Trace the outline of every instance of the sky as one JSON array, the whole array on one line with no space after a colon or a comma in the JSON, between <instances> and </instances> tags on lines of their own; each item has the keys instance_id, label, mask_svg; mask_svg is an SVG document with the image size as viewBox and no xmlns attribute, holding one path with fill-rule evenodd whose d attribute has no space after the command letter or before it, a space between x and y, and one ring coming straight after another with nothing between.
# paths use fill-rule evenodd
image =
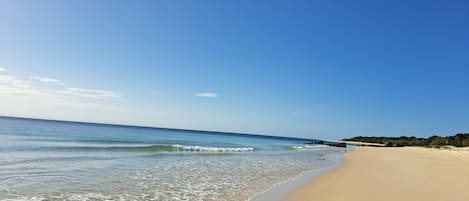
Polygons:
<instances>
[{"instance_id":1,"label":"sky","mask_svg":"<svg viewBox=\"0 0 469 201\"><path fill-rule=\"evenodd\" d=\"M469 130L469 1L437 0L433 1L399 0L390 1L350 0L158 0L125 1L113 0L49 1L0 0L0 115L65 120L260 134L325 139L337 139L354 136L449 135Z\"/></svg>"}]
</instances>

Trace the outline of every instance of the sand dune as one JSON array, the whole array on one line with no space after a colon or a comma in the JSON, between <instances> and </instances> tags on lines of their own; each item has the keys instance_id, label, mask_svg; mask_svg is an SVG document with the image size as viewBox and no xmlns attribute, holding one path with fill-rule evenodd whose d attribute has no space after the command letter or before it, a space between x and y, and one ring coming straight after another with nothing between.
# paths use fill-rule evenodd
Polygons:
<instances>
[{"instance_id":1,"label":"sand dune","mask_svg":"<svg viewBox=\"0 0 469 201\"><path fill-rule=\"evenodd\" d=\"M469 201L469 149L435 149L410 147L406 148L381 148L359 147L344 155L344 165L310 182L289 195L287 201Z\"/></svg>"}]
</instances>

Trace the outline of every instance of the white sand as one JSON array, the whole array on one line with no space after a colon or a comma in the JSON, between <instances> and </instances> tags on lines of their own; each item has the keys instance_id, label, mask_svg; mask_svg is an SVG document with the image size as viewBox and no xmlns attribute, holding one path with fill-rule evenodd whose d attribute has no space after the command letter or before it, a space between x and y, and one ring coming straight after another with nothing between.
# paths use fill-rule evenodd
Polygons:
<instances>
[{"instance_id":1,"label":"white sand","mask_svg":"<svg viewBox=\"0 0 469 201\"><path fill-rule=\"evenodd\" d=\"M469 149L435 149L410 147L406 148L387 148L359 147L344 155L344 164L335 170L327 173L299 188L289 195L287 201L469 201Z\"/></svg>"}]
</instances>

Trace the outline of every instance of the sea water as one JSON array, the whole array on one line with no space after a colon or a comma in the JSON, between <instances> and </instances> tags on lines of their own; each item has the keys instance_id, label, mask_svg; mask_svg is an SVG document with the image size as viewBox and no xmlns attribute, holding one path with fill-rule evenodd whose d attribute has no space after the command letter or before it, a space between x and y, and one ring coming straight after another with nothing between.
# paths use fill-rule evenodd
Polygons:
<instances>
[{"instance_id":1,"label":"sea water","mask_svg":"<svg viewBox=\"0 0 469 201\"><path fill-rule=\"evenodd\" d=\"M174 201L178 200L237 201L248 200L280 183L287 181L305 172L322 172L337 165L338 160L330 160L324 155L339 155L344 151L339 148L304 145L312 140L279 137L225 133L96 124L0 117L0 200L149 200Z\"/></svg>"}]
</instances>

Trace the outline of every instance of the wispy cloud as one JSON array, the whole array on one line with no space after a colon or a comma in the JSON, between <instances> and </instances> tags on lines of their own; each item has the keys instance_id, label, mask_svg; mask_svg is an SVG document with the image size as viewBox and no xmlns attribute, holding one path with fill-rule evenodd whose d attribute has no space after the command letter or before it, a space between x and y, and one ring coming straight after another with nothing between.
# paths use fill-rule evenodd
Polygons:
<instances>
[{"instance_id":1,"label":"wispy cloud","mask_svg":"<svg viewBox=\"0 0 469 201\"><path fill-rule=\"evenodd\" d=\"M198 97L202 97L215 98L220 96L216 93L199 93L194 95Z\"/></svg>"},{"instance_id":2,"label":"wispy cloud","mask_svg":"<svg viewBox=\"0 0 469 201\"><path fill-rule=\"evenodd\" d=\"M118 98L122 97L122 94L117 92L106 90L87 89L81 88L67 88L64 90L60 92L63 94L70 95L79 97L90 98L104 99L107 98Z\"/></svg>"},{"instance_id":3,"label":"wispy cloud","mask_svg":"<svg viewBox=\"0 0 469 201\"><path fill-rule=\"evenodd\" d=\"M10 75L0 75L0 95L33 95L33 97L40 96L42 97L66 99L79 99L83 98L94 99L111 99L115 100L121 98L122 94L114 91L93 89L75 88L55 89L35 86L30 83ZM33 76L29 78L38 80L42 82L57 83L61 83L59 80L55 79Z\"/></svg>"},{"instance_id":4,"label":"wispy cloud","mask_svg":"<svg viewBox=\"0 0 469 201\"><path fill-rule=\"evenodd\" d=\"M6 69L2 67L0 67L0 72L6 71Z\"/></svg>"},{"instance_id":5,"label":"wispy cloud","mask_svg":"<svg viewBox=\"0 0 469 201\"><path fill-rule=\"evenodd\" d=\"M56 83L61 85L65 84L64 83L57 79L44 77L36 76L30 76L30 78L36 80L47 83Z\"/></svg>"},{"instance_id":6,"label":"wispy cloud","mask_svg":"<svg viewBox=\"0 0 469 201\"><path fill-rule=\"evenodd\" d=\"M28 83L22 80L17 79L13 76L7 75L0 75L0 82L5 84L10 85L14 87L23 88L28 88L31 86Z\"/></svg>"},{"instance_id":7,"label":"wispy cloud","mask_svg":"<svg viewBox=\"0 0 469 201\"><path fill-rule=\"evenodd\" d=\"M18 79L13 76L9 75L0 75L0 95L15 96L19 95L24 98L24 95L28 95L32 96L28 99L34 98L41 97L49 97L47 98L56 97L63 97L55 92L55 91L36 87L25 81Z\"/></svg>"},{"instance_id":8,"label":"wispy cloud","mask_svg":"<svg viewBox=\"0 0 469 201\"><path fill-rule=\"evenodd\" d=\"M0 115L25 116L43 118L85 120L89 121L91 117L96 119L94 121L111 122L115 116L126 116L135 112L132 110L125 109L119 105L123 99L123 94L114 91L76 88L64 88L59 86L43 85L33 85L37 83L27 79L20 79L5 73L0 73ZM124 115L115 115L119 113Z\"/></svg>"}]
</instances>

